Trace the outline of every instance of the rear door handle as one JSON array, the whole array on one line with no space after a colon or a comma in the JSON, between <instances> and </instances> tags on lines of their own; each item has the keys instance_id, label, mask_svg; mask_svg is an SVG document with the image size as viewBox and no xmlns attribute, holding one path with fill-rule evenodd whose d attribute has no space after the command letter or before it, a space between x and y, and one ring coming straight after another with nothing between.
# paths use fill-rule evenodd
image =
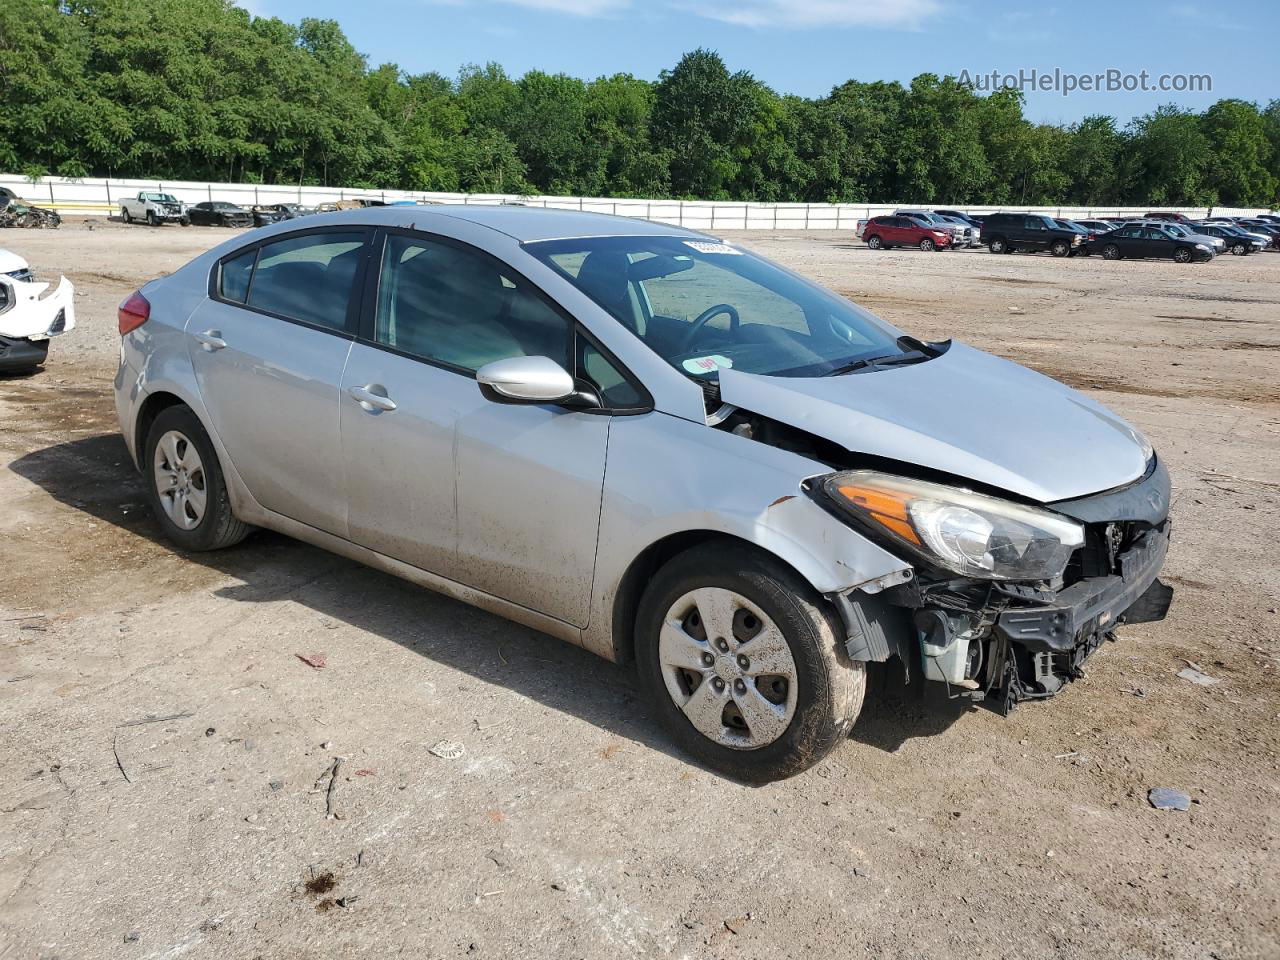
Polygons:
<instances>
[{"instance_id":1,"label":"rear door handle","mask_svg":"<svg viewBox=\"0 0 1280 960\"><path fill-rule=\"evenodd\" d=\"M354 386L348 389L349 395L354 399L368 412L390 412L397 409L397 404L388 397L385 392L385 387L379 384L369 384L364 386Z\"/></svg>"},{"instance_id":2,"label":"rear door handle","mask_svg":"<svg viewBox=\"0 0 1280 960\"><path fill-rule=\"evenodd\" d=\"M194 338L199 342L206 351L211 352L223 349L227 346L226 341L221 338L221 331L212 329L201 333L193 334Z\"/></svg>"}]
</instances>

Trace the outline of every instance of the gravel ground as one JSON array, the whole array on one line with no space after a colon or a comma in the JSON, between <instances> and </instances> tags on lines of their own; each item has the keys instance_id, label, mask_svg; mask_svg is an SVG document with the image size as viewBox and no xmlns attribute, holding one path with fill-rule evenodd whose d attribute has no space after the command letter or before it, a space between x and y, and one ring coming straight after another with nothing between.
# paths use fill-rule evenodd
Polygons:
<instances>
[{"instance_id":1,"label":"gravel ground","mask_svg":"<svg viewBox=\"0 0 1280 960\"><path fill-rule=\"evenodd\" d=\"M1188 265L962 253L871 252L842 235L747 235L740 239L925 337L955 336L1088 390L1142 427L1172 467L1176 541L1165 571L1178 592L1168 621L1126 628L1090 662L1089 675L1050 702L1022 706L1011 716L908 697L890 676L845 745L805 776L757 789L713 776L676 753L638 699L631 670L280 536L260 534L227 553L184 557L159 540L117 434L109 386L117 351L114 306L134 288L227 236L226 231L70 223L57 233L5 231L0 243L77 283L79 328L54 343L48 367L34 377L0 379L0 729L0 958L619 957L962 957L1273 958L1280 955L1279 768L1277 722L1280 713L1280 254ZM1152 810L1146 792L1160 785L1185 790L1194 800L1188 813ZM1176 677L1190 660L1221 682L1204 688ZM458 760L431 753L441 739L463 745ZM298 657L324 654L321 669Z\"/></svg>"}]
</instances>

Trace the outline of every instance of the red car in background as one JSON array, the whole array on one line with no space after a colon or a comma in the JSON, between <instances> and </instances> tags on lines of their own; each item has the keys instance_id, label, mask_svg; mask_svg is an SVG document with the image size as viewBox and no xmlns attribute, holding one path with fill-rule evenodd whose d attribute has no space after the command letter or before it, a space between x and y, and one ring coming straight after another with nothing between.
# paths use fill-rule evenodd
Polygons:
<instances>
[{"instance_id":1,"label":"red car in background","mask_svg":"<svg viewBox=\"0 0 1280 960\"><path fill-rule=\"evenodd\" d=\"M888 249L898 246L913 246L925 251L948 249L952 244L952 232L926 224L909 216L893 215L872 218L863 225L859 237L872 249Z\"/></svg>"}]
</instances>

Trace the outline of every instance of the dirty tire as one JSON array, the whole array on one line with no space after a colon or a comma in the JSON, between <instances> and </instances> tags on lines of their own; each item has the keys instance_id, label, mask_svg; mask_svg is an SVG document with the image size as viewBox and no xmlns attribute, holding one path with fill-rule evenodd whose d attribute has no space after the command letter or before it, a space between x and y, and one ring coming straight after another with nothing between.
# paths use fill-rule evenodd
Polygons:
<instances>
[{"instance_id":1,"label":"dirty tire","mask_svg":"<svg viewBox=\"0 0 1280 960\"><path fill-rule=\"evenodd\" d=\"M122 218L124 223L128 224L132 223L132 216L127 208L122 208Z\"/></svg>"},{"instance_id":2,"label":"dirty tire","mask_svg":"<svg viewBox=\"0 0 1280 960\"><path fill-rule=\"evenodd\" d=\"M867 245L870 249L877 250L881 249L883 246L883 240L877 235L873 235L867 239Z\"/></svg>"},{"instance_id":3,"label":"dirty tire","mask_svg":"<svg viewBox=\"0 0 1280 960\"><path fill-rule=\"evenodd\" d=\"M862 707L866 682L865 663L850 661L842 641L840 623L834 612L801 576L779 561L749 546L717 543L696 547L672 559L654 575L641 600L636 623L636 656L640 682L647 699L677 744L709 767L730 778L750 784L761 784L793 776L816 764L847 738ZM698 732L673 700L666 687L659 658L659 635L666 612L685 594L705 586L738 592L774 620L790 648L797 672L796 708L788 727L776 739L757 749L745 750L720 745Z\"/></svg>"},{"instance_id":4,"label":"dirty tire","mask_svg":"<svg viewBox=\"0 0 1280 960\"><path fill-rule=\"evenodd\" d=\"M1050 249L1053 256L1061 258L1068 256L1071 252L1071 246L1067 241L1059 239L1053 242Z\"/></svg>"},{"instance_id":5,"label":"dirty tire","mask_svg":"<svg viewBox=\"0 0 1280 960\"><path fill-rule=\"evenodd\" d=\"M194 552L211 551L231 546L243 540L254 528L233 516L220 465L211 441L196 415L184 404L163 409L152 424L141 453L147 500L152 512L166 537L182 549ZM204 474L206 495L205 514L193 529L182 529L168 517L161 504L155 477L155 454L157 445L166 432L178 430L197 448Z\"/></svg>"}]
</instances>

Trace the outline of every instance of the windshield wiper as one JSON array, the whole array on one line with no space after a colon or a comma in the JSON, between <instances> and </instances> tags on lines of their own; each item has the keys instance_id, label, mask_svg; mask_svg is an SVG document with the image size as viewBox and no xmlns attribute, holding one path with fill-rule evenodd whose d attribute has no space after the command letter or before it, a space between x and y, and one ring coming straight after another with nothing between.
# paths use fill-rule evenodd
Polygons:
<instances>
[{"instance_id":1,"label":"windshield wiper","mask_svg":"<svg viewBox=\"0 0 1280 960\"><path fill-rule=\"evenodd\" d=\"M877 355L858 359L830 371L826 376L836 376L848 374L863 369L921 362L931 359L935 355L919 350L913 350L905 352Z\"/></svg>"}]
</instances>

